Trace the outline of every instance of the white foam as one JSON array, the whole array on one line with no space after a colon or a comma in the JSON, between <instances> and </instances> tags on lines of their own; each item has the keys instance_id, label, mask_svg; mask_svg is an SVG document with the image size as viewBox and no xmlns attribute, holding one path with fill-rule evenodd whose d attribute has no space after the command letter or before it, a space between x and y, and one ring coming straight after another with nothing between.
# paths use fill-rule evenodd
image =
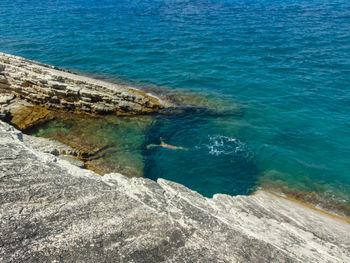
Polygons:
<instances>
[{"instance_id":1,"label":"white foam","mask_svg":"<svg viewBox=\"0 0 350 263\"><path fill-rule=\"evenodd\" d=\"M237 139L237 138L220 135L215 135L213 136L209 136L209 143L210 144L206 145L209 150L209 154L218 156L223 154L226 155L232 155L241 153L245 153L248 157L247 147L246 144Z\"/></svg>"}]
</instances>

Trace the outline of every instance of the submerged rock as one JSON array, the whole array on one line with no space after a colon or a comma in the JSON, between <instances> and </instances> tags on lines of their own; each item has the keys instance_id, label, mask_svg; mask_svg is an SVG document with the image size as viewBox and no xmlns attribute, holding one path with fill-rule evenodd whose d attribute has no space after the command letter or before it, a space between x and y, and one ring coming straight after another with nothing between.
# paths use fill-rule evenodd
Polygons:
<instances>
[{"instance_id":1,"label":"submerged rock","mask_svg":"<svg viewBox=\"0 0 350 263\"><path fill-rule=\"evenodd\" d=\"M49 120L53 119L55 115L52 111L50 111L43 107L35 106L29 106L25 107L21 107L17 109L14 109L11 113L12 116L11 123L17 127L22 130L24 130L33 126L38 125L44 123Z\"/></svg>"},{"instance_id":2,"label":"submerged rock","mask_svg":"<svg viewBox=\"0 0 350 263\"><path fill-rule=\"evenodd\" d=\"M56 119L43 125L27 131L31 134L53 139L73 148L78 152L78 156L85 164L90 169L100 174L115 172L121 173L128 176L134 176L139 177L143 175L144 163L142 152L142 148L146 141L146 133L152 123L153 116L145 115L140 116L125 117L113 116L104 116L99 118L83 117L85 116L60 119Z\"/></svg>"},{"instance_id":3,"label":"submerged rock","mask_svg":"<svg viewBox=\"0 0 350 263\"><path fill-rule=\"evenodd\" d=\"M259 192L252 196L240 196L234 197L219 194L209 199L179 184L160 179L156 182L141 178L128 178L120 174L109 174L102 177L88 170L79 168L51 154L42 152L28 143L21 132L0 121L0 262L215 262L350 262L350 224L265 192Z\"/></svg>"}]
</instances>

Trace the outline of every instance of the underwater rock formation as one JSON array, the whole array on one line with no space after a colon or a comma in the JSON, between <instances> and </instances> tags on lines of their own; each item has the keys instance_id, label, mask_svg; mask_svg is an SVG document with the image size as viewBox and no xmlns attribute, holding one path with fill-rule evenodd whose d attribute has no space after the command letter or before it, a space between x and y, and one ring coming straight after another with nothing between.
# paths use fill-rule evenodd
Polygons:
<instances>
[{"instance_id":1,"label":"underwater rock formation","mask_svg":"<svg viewBox=\"0 0 350 263\"><path fill-rule=\"evenodd\" d=\"M22 133L6 123L0 121L0 262L350 262L350 226L347 222L334 218L285 199L261 191L251 196L231 196L218 194L211 198L207 198L179 184L161 179L156 182L142 178L128 178L120 174L109 174L102 177L89 170L80 168L59 157L55 156L55 152L69 151L70 149L49 140L39 138L40 142Z\"/></svg>"}]
</instances>

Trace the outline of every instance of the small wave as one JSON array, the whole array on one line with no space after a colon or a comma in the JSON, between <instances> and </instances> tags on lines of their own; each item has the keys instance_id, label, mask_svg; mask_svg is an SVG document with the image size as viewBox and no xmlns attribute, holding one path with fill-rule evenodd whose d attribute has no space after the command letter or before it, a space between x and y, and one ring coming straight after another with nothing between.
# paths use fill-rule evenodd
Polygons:
<instances>
[{"instance_id":1,"label":"small wave","mask_svg":"<svg viewBox=\"0 0 350 263\"><path fill-rule=\"evenodd\" d=\"M218 156L221 155L241 155L241 156L246 158L250 156L251 154L248 150L246 144L238 139L226 136L220 135L216 135L214 136L209 136L209 142L210 143L205 146L209 149L209 154Z\"/></svg>"}]
</instances>

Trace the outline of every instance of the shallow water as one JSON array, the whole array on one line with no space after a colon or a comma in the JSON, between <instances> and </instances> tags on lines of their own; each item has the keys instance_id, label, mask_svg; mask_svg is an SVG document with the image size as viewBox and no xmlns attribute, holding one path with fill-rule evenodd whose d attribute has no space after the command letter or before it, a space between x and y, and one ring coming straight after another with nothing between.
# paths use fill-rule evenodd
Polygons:
<instances>
[{"instance_id":1,"label":"shallow water","mask_svg":"<svg viewBox=\"0 0 350 263\"><path fill-rule=\"evenodd\" d=\"M171 91L173 95L186 93L198 96L201 106L210 105L211 111L186 111L178 114L155 116L145 130L140 141L132 136L128 139L129 133L114 135L114 128L101 128L106 137L123 138L124 145L133 145L132 140L137 141L135 153L137 166L144 176L154 179L161 177L180 182L208 196L215 193L246 194L259 187L285 187L303 192L315 192L339 203L350 205L350 18L350 2L345 0L316 0L306 1L284 0L273 1L265 0L202 0L188 1L182 0L148 1L77 0L55 1L31 1L1 0L0 5L0 50L87 74L93 73L102 78L152 90L154 87ZM158 144L161 136L167 143L187 147L188 151L176 151L158 147L146 150L147 144Z\"/></svg>"}]
</instances>

